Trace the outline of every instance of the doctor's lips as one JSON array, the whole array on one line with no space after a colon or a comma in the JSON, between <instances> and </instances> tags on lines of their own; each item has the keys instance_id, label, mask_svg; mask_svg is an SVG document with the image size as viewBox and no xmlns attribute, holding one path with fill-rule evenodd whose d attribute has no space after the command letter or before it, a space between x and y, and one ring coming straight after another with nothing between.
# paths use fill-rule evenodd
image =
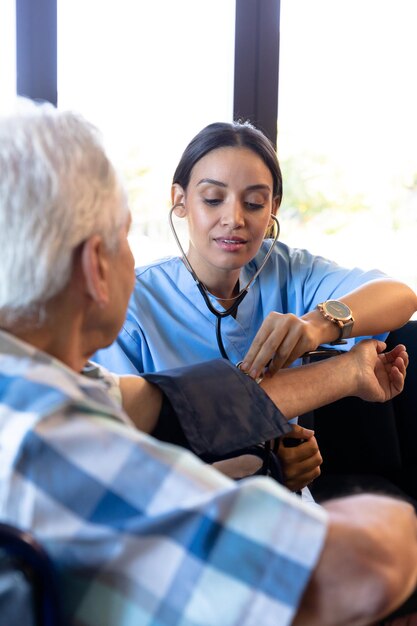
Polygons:
<instances>
[{"instance_id":1,"label":"doctor's lips","mask_svg":"<svg viewBox=\"0 0 417 626\"><path fill-rule=\"evenodd\" d=\"M213 239L220 247L231 250L240 248L248 241L239 237L218 237Z\"/></svg>"}]
</instances>

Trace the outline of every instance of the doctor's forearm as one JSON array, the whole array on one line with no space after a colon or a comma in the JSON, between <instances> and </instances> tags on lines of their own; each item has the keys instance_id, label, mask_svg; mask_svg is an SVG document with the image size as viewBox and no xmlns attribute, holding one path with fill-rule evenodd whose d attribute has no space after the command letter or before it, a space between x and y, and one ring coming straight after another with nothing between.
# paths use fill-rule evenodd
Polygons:
<instances>
[{"instance_id":1,"label":"doctor's forearm","mask_svg":"<svg viewBox=\"0 0 417 626\"><path fill-rule=\"evenodd\" d=\"M411 288L400 282L389 279L379 279L362 286L349 294L341 298L351 309L355 318L355 323L353 329L353 336L360 336L381 333L399 328L406 323L417 309L417 296Z\"/></svg>"},{"instance_id":2,"label":"doctor's forearm","mask_svg":"<svg viewBox=\"0 0 417 626\"><path fill-rule=\"evenodd\" d=\"M412 289L403 283L388 278L374 280L339 298L343 302L349 306L355 320L352 332L352 337L375 335L399 328L406 323L417 309L417 296ZM316 326L320 343L327 343L337 338L338 332L337 327L331 322L325 319L316 308L302 317L305 321L309 321Z\"/></svg>"}]
</instances>

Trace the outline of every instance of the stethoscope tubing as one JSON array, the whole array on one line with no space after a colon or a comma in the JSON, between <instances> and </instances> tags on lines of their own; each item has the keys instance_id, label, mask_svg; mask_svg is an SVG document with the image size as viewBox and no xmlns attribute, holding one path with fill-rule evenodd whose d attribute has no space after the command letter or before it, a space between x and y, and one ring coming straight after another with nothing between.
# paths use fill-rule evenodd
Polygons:
<instances>
[{"instance_id":1,"label":"stethoscope tubing","mask_svg":"<svg viewBox=\"0 0 417 626\"><path fill-rule=\"evenodd\" d=\"M221 330L220 325L222 319L234 314L243 300L246 296L250 287L254 282L264 268L274 248L279 236L280 232L279 222L275 215L271 214L271 218L275 221L276 227L276 232L270 247L264 258L263 262L244 288L239 292L231 306L224 310L220 311L214 307L210 299L210 293L205 286L199 279L187 257L180 241L173 223L172 215L175 209L183 203L175 204L170 210L169 215L169 222L172 233L179 249L181 253L183 263L192 276L200 292L209 311L217 318L216 335L218 346L221 354L223 358L228 359L221 335Z\"/></svg>"},{"instance_id":2,"label":"stethoscope tubing","mask_svg":"<svg viewBox=\"0 0 417 626\"><path fill-rule=\"evenodd\" d=\"M235 298L235 302L227 309L220 311L214 307L209 298L211 294L200 280L197 275L187 257L175 229L172 218L173 212L178 204L172 207L169 213L169 221L170 227L178 247L181 253L182 259L185 265L196 283L199 290L202 295L209 310L215 315L223 318L233 314L247 293L250 287L262 271L268 260L279 237L280 231L279 222L276 216L271 213L271 217L275 222L277 227L275 235L271 245L261 265L246 285Z\"/></svg>"}]
</instances>

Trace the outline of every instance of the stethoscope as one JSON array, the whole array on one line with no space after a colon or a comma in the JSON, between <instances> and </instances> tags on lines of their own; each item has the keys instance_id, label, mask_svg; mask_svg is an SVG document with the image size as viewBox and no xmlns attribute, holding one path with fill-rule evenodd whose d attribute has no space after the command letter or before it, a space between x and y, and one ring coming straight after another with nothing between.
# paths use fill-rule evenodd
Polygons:
<instances>
[{"instance_id":1,"label":"stethoscope","mask_svg":"<svg viewBox=\"0 0 417 626\"><path fill-rule=\"evenodd\" d=\"M183 206L183 203L177 203L171 209L169 213L169 221L170 227L181 254L183 263L192 276L203 298L208 309L216 318L216 338L220 353L223 358L230 360L225 349L221 333L221 323L222 319L234 314L247 294L250 287L262 271L268 260L278 239L280 232L279 222L276 216L271 213L271 217L274 221L276 226L273 240L269 249L265 256L261 265L246 285L234 298L233 304L228 308L220 311L214 307L210 299L210 293L205 286L199 279L187 257L175 229L172 216L175 209L179 206Z\"/></svg>"}]
</instances>

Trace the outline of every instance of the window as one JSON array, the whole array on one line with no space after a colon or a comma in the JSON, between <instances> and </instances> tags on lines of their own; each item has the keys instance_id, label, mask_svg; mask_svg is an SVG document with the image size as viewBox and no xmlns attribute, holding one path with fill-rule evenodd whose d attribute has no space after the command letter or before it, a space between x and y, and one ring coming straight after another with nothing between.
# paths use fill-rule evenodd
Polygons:
<instances>
[{"instance_id":1,"label":"window","mask_svg":"<svg viewBox=\"0 0 417 626\"><path fill-rule=\"evenodd\" d=\"M151 2L133 2L129 0L109 0L104 3L100 0L60 0L58 4L58 106L78 109L100 128L111 152L126 178L134 220L131 241L137 263L142 264L176 250L168 228L167 216L170 205L171 179L180 156L187 143L202 127L211 122L232 120L233 114L233 89L235 0L175 0L162 0Z\"/></svg>"},{"instance_id":2,"label":"window","mask_svg":"<svg viewBox=\"0 0 417 626\"><path fill-rule=\"evenodd\" d=\"M0 3L0 74L1 78L0 85L0 107L4 107L13 100L16 94L16 39L15 34L16 30L15 25L15 0L2 0Z\"/></svg>"},{"instance_id":3,"label":"window","mask_svg":"<svg viewBox=\"0 0 417 626\"><path fill-rule=\"evenodd\" d=\"M350 266L377 267L404 281L417 291L417 266L415 252L417 232L417 93L414 86L415 60L417 53L415 30L417 7L413 0L397 0L394 4L385 0L353 0L337 2L329 0L281 0L281 40L278 129L278 150L284 177L284 199L281 217L283 238L291 245L306 248Z\"/></svg>"}]
</instances>

